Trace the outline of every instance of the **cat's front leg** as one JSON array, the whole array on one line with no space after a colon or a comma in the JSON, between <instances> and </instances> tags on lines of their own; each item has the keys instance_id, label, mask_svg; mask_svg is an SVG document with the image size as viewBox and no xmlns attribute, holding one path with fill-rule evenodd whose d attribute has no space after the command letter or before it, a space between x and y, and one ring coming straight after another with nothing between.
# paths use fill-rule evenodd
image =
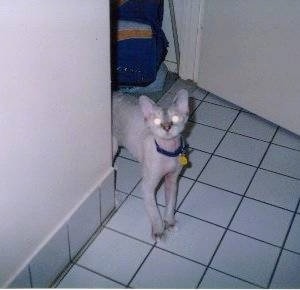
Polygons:
<instances>
[{"instance_id":1,"label":"cat's front leg","mask_svg":"<svg viewBox=\"0 0 300 290\"><path fill-rule=\"evenodd\" d=\"M177 198L178 178L180 171L181 170L177 170L177 171L169 173L165 176L164 184L165 194L165 199L166 205L164 219L167 230L169 228L174 228L176 223L175 217L174 212L175 214L175 210Z\"/></svg>"},{"instance_id":2,"label":"cat's front leg","mask_svg":"<svg viewBox=\"0 0 300 290\"><path fill-rule=\"evenodd\" d=\"M145 175L142 181L142 187L144 199L145 207L151 223L152 232L151 234L153 239L157 241L158 240L163 236L164 230L164 224L161 217L156 201L155 194L155 190L160 178L156 177L157 178L151 178L147 177L146 179Z\"/></svg>"}]
</instances>

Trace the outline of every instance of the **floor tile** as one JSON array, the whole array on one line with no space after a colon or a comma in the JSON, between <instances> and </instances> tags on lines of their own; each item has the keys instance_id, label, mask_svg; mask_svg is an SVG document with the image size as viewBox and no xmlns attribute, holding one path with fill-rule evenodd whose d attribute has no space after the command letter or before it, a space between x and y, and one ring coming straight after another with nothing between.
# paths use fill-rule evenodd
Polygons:
<instances>
[{"instance_id":1,"label":"floor tile","mask_svg":"<svg viewBox=\"0 0 300 290\"><path fill-rule=\"evenodd\" d=\"M298 214L297 213L294 220L289 234L285 245L285 248L299 253L300 255L300 215Z\"/></svg>"},{"instance_id":2,"label":"floor tile","mask_svg":"<svg viewBox=\"0 0 300 290\"><path fill-rule=\"evenodd\" d=\"M83 268L76 265L74 265L69 272L60 283L57 288L124 288L122 285L113 281L96 274Z\"/></svg>"},{"instance_id":3,"label":"floor tile","mask_svg":"<svg viewBox=\"0 0 300 290\"><path fill-rule=\"evenodd\" d=\"M220 155L224 157L245 163L255 166L258 166L264 154L268 147L268 143L242 136L231 133L227 133L225 137L216 151L215 154Z\"/></svg>"},{"instance_id":4,"label":"floor tile","mask_svg":"<svg viewBox=\"0 0 300 290\"><path fill-rule=\"evenodd\" d=\"M195 111L201 102L201 101L196 98L192 97L190 97L189 100L189 110L190 114Z\"/></svg>"},{"instance_id":5,"label":"floor tile","mask_svg":"<svg viewBox=\"0 0 300 290\"><path fill-rule=\"evenodd\" d=\"M133 196L129 196L125 203L121 206L108 223L107 227L114 229L118 231L149 243L155 243L151 237L151 229L150 222L146 213L144 203L142 199L137 198ZM161 212L163 213L163 209Z\"/></svg>"},{"instance_id":6,"label":"floor tile","mask_svg":"<svg viewBox=\"0 0 300 290\"><path fill-rule=\"evenodd\" d=\"M125 236L107 229L104 229L87 250L77 263L78 264L119 282L123 284L127 284L151 249L151 246L127 237Z\"/></svg>"},{"instance_id":7,"label":"floor tile","mask_svg":"<svg viewBox=\"0 0 300 290\"><path fill-rule=\"evenodd\" d=\"M230 129L230 131L262 140L270 142L276 130L276 125L265 120L256 115L243 112L242 111Z\"/></svg>"},{"instance_id":8,"label":"floor tile","mask_svg":"<svg viewBox=\"0 0 300 290\"><path fill-rule=\"evenodd\" d=\"M208 269L199 287L199 288L204 289L246 289L259 288L251 284L246 282L239 279L222 273L214 270L212 269Z\"/></svg>"},{"instance_id":9,"label":"floor tile","mask_svg":"<svg viewBox=\"0 0 300 290\"><path fill-rule=\"evenodd\" d=\"M184 177L180 177L179 180L178 185L177 202L177 206L181 203L183 199L186 195L190 189L194 182L194 181ZM156 198L159 205L165 206L164 186L162 183L157 193ZM143 198L143 194L141 188L141 182L134 190L132 193L132 194L141 198Z\"/></svg>"},{"instance_id":10,"label":"floor tile","mask_svg":"<svg viewBox=\"0 0 300 290\"><path fill-rule=\"evenodd\" d=\"M236 193L243 194L245 191L255 171L255 168L247 165L241 164L240 163L222 158L221 157L213 156L199 178L199 181L213 185Z\"/></svg>"},{"instance_id":11,"label":"floor tile","mask_svg":"<svg viewBox=\"0 0 300 290\"><path fill-rule=\"evenodd\" d=\"M230 220L242 197L225 191L220 189L197 182L189 193L179 210L183 212L204 220L226 227Z\"/></svg>"},{"instance_id":12,"label":"floor tile","mask_svg":"<svg viewBox=\"0 0 300 290\"><path fill-rule=\"evenodd\" d=\"M185 89L188 90L189 94L190 94L197 88L196 84L191 81L187 81L180 79L178 79L172 86L169 90L168 93L171 94L171 93L173 94L177 92L177 91L181 89Z\"/></svg>"},{"instance_id":13,"label":"floor tile","mask_svg":"<svg viewBox=\"0 0 300 290\"><path fill-rule=\"evenodd\" d=\"M216 104L234 109L241 109L238 106L230 102L226 101L226 100L215 95L211 93L209 93L206 98L205 101Z\"/></svg>"},{"instance_id":14,"label":"floor tile","mask_svg":"<svg viewBox=\"0 0 300 290\"><path fill-rule=\"evenodd\" d=\"M141 178L141 167L139 163L122 158L118 157L120 158L117 158L115 164L115 168L117 169L116 174L116 189L127 193L130 193Z\"/></svg>"},{"instance_id":15,"label":"floor tile","mask_svg":"<svg viewBox=\"0 0 300 290\"><path fill-rule=\"evenodd\" d=\"M294 211L296 207L298 200L300 196L300 181L284 176L274 173L259 169L256 174L246 194L248 196L268 203L288 209Z\"/></svg>"},{"instance_id":16,"label":"floor tile","mask_svg":"<svg viewBox=\"0 0 300 290\"><path fill-rule=\"evenodd\" d=\"M185 259L169 253L159 249L155 248L151 253L137 274L130 286L136 288L195 288L205 268L203 266Z\"/></svg>"},{"instance_id":17,"label":"floor tile","mask_svg":"<svg viewBox=\"0 0 300 290\"><path fill-rule=\"evenodd\" d=\"M213 152L221 140L225 133L224 131L219 130L209 127L194 123L189 122L187 125L187 129L185 133L189 135L186 139L186 140L190 147L210 153L214 153Z\"/></svg>"},{"instance_id":18,"label":"floor tile","mask_svg":"<svg viewBox=\"0 0 300 290\"><path fill-rule=\"evenodd\" d=\"M177 231L173 232L168 232L166 239L159 242L157 245L159 247L170 251L204 264L208 264L209 261L212 256L215 249L220 240L223 233L224 229L216 226L185 215L180 213L176 214L177 227Z\"/></svg>"},{"instance_id":19,"label":"floor tile","mask_svg":"<svg viewBox=\"0 0 300 290\"><path fill-rule=\"evenodd\" d=\"M290 223L292 217L292 213L257 201L252 200L245 198L241 204L230 227L233 230L270 243L274 244L278 246L282 246L284 239Z\"/></svg>"},{"instance_id":20,"label":"floor tile","mask_svg":"<svg viewBox=\"0 0 300 290\"><path fill-rule=\"evenodd\" d=\"M271 145L260 167L266 169L273 171L286 175L296 178L300 179L300 152L286 148L275 145Z\"/></svg>"},{"instance_id":21,"label":"floor tile","mask_svg":"<svg viewBox=\"0 0 300 290\"><path fill-rule=\"evenodd\" d=\"M198 88L197 88L191 93L191 97L193 97L199 100L203 100L207 93L205 90Z\"/></svg>"},{"instance_id":22,"label":"floor tile","mask_svg":"<svg viewBox=\"0 0 300 290\"><path fill-rule=\"evenodd\" d=\"M117 190L115 192L115 205L117 209L121 206L124 201L128 196L129 194L121 192Z\"/></svg>"},{"instance_id":23,"label":"floor tile","mask_svg":"<svg viewBox=\"0 0 300 290\"><path fill-rule=\"evenodd\" d=\"M270 288L282 288L286 289L290 288L295 289L299 289L300 287L300 277L299 273L300 265L300 255L292 253L287 251L283 251L283 252L280 259L274 276L271 283Z\"/></svg>"},{"instance_id":24,"label":"floor tile","mask_svg":"<svg viewBox=\"0 0 300 290\"><path fill-rule=\"evenodd\" d=\"M189 161L190 165L188 167L184 167L182 172L181 174L186 177L190 178L195 179L197 178L201 171L204 167L210 157L210 154L203 152L195 150L193 150L193 151L189 153Z\"/></svg>"},{"instance_id":25,"label":"floor tile","mask_svg":"<svg viewBox=\"0 0 300 290\"><path fill-rule=\"evenodd\" d=\"M277 258L279 254L280 249L241 235L231 232L227 232L224 239L221 244L221 245L212 262L211 267L245 280L263 287L266 287L268 283Z\"/></svg>"},{"instance_id":26,"label":"floor tile","mask_svg":"<svg viewBox=\"0 0 300 290\"><path fill-rule=\"evenodd\" d=\"M119 156L121 156L134 161L138 161L136 159L126 148L122 147L121 149L120 147L120 152Z\"/></svg>"},{"instance_id":27,"label":"floor tile","mask_svg":"<svg viewBox=\"0 0 300 290\"><path fill-rule=\"evenodd\" d=\"M273 143L276 144L288 147L293 149L300 150L300 136L293 133L289 131L282 128L279 128L274 138Z\"/></svg>"},{"instance_id":28,"label":"floor tile","mask_svg":"<svg viewBox=\"0 0 300 290\"><path fill-rule=\"evenodd\" d=\"M228 129L232 122L235 118L239 111L228 108L205 102L203 102L197 109L193 114L190 119L195 122L214 127L216 128L225 130Z\"/></svg>"}]
</instances>

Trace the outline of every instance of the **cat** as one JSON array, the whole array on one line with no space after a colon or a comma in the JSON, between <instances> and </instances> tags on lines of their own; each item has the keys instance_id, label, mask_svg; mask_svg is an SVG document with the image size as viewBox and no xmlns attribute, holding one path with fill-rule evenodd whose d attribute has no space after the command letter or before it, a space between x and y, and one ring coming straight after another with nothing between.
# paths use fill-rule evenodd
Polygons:
<instances>
[{"instance_id":1,"label":"cat","mask_svg":"<svg viewBox=\"0 0 300 290\"><path fill-rule=\"evenodd\" d=\"M147 96L143 95L138 98L120 93L113 93L113 154L115 158L119 146L125 147L142 165L142 188L145 207L151 223L151 235L154 240L159 240L164 234L166 230L175 226L175 212L178 178L183 166L187 160L185 156L185 144L183 139L180 134L183 130L188 119L189 111L189 107L188 94L187 90L183 89L177 92L172 104L166 109L159 106ZM166 206L163 220L156 203L156 195L155 191L162 178L164 178L164 185ZM184 159L179 162L178 156Z\"/></svg>"}]
</instances>

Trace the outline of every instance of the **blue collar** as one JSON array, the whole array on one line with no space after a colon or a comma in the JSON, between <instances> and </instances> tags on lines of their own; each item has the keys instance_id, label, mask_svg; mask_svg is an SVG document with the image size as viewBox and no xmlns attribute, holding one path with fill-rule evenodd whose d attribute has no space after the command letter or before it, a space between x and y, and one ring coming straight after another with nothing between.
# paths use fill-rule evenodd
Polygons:
<instances>
[{"instance_id":1,"label":"blue collar","mask_svg":"<svg viewBox=\"0 0 300 290\"><path fill-rule=\"evenodd\" d=\"M160 147L159 146L155 139L155 143L157 151L158 152L166 156L171 157L176 157L180 155L181 154L185 154L189 145L188 144L184 142L183 138L182 137L180 138L181 142L180 146L173 152L167 151Z\"/></svg>"}]
</instances>

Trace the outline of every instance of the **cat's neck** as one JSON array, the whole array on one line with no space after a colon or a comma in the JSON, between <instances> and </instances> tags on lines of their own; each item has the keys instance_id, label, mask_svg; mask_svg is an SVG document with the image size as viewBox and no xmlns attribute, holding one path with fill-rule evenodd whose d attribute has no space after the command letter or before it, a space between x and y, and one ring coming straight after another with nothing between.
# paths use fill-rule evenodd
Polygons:
<instances>
[{"instance_id":1,"label":"cat's neck","mask_svg":"<svg viewBox=\"0 0 300 290\"><path fill-rule=\"evenodd\" d=\"M171 139L165 139L157 137L155 137L155 139L160 148L164 149L164 150L172 152L178 149L181 144L181 137L179 136L177 136Z\"/></svg>"}]
</instances>

